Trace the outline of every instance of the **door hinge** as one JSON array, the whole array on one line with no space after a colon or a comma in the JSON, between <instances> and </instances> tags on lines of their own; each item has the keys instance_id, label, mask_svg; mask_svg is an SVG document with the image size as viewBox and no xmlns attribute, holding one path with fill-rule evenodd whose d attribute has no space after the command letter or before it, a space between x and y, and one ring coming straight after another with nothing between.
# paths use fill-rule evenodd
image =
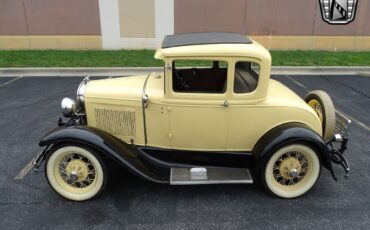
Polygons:
<instances>
[{"instance_id":1,"label":"door hinge","mask_svg":"<svg viewBox=\"0 0 370 230\"><path fill-rule=\"evenodd\" d=\"M171 65L168 63L165 67L165 68L167 71L171 71Z\"/></svg>"},{"instance_id":2,"label":"door hinge","mask_svg":"<svg viewBox=\"0 0 370 230\"><path fill-rule=\"evenodd\" d=\"M144 94L143 97L143 107L146 108L148 107L149 100L148 95Z\"/></svg>"}]
</instances>

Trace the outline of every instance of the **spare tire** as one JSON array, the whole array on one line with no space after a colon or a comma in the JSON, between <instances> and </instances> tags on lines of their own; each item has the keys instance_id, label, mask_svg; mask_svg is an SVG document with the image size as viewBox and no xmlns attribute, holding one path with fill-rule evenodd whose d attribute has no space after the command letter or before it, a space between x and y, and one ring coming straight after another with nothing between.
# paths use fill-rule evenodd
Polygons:
<instances>
[{"instance_id":1,"label":"spare tire","mask_svg":"<svg viewBox=\"0 0 370 230\"><path fill-rule=\"evenodd\" d=\"M316 90L311 92L305 97L306 104L307 103L312 107L319 117L322 124L323 135L323 139L325 140L329 140L333 136L335 129L335 120L336 122L335 113L335 109L332 101L329 95L325 92L321 90Z\"/></svg>"}]
</instances>

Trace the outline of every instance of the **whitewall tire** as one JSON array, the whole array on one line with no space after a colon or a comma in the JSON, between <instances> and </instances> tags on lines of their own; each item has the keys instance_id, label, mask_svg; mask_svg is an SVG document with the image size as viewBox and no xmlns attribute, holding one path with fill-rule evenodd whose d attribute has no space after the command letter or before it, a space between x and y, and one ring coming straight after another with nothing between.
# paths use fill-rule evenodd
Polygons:
<instances>
[{"instance_id":1,"label":"whitewall tire","mask_svg":"<svg viewBox=\"0 0 370 230\"><path fill-rule=\"evenodd\" d=\"M88 147L76 145L64 145L62 146L58 146L53 148L47 158L45 164L45 169L46 177L50 185L54 190L57 193L64 198L75 201L84 201L95 197L101 193L107 182L107 172L105 164L101 157Z\"/></svg>"},{"instance_id":2,"label":"whitewall tire","mask_svg":"<svg viewBox=\"0 0 370 230\"><path fill-rule=\"evenodd\" d=\"M265 165L262 172L262 180L267 190L278 197L285 198L293 198L301 196L310 190L315 184L319 177L321 169L321 165L319 157L311 147L301 144L291 144L278 149L270 158Z\"/></svg>"}]
</instances>

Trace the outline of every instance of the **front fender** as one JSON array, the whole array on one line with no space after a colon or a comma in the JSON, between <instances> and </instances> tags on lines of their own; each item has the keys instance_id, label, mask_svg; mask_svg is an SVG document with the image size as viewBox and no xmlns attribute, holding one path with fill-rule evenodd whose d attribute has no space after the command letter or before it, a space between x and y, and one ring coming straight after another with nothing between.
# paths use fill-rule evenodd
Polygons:
<instances>
[{"instance_id":1,"label":"front fender","mask_svg":"<svg viewBox=\"0 0 370 230\"><path fill-rule=\"evenodd\" d=\"M256 144L253 150L253 155L254 153L257 162L254 169L255 175L260 175L261 170L263 165L265 165L270 158L270 156L276 152L280 148L288 144L295 143L302 143L307 144L313 147L316 151L319 156L324 167L328 169L331 173L334 179L336 180L332 167L330 151L327 147L326 142L322 139L320 135L313 131L307 126L303 124L299 123L288 123L276 127L271 130L264 135Z\"/></svg>"},{"instance_id":2,"label":"front fender","mask_svg":"<svg viewBox=\"0 0 370 230\"><path fill-rule=\"evenodd\" d=\"M79 143L87 145L97 150L101 154L112 159L126 168L135 174L149 181L160 183L168 183L169 179L169 169L165 168L155 167L141 160L137 152L137 148L133 145L127 144L114 136L97 128L86 126L71 126L67 127L63 126L55 129L46 134L39 142L39 146L48 146L53 144L66 143Z\"/></svg>"}]
</instances>

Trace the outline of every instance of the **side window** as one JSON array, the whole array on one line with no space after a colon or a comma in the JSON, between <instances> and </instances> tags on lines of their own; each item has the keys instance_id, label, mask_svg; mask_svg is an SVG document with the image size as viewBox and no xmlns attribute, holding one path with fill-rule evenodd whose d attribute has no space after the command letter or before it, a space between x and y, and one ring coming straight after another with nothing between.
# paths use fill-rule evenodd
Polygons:
<instances>
[{"instance_id":1,"label":"side window","mask_svg":"<svg viewBox=\"0 0 370 230\"><path fill-rule=\"evenodd\" d=\"M223 93L226 91L227 73L227 69L228 67L227 62L223 61L199 60L177 60L172 63L173 76L172 77L172 87L175 92L190 93Z\"/></svg>"},{"instance_id":2,"label":"side window","mask_svg":"<svg viewBox=\"0 0 370 230\"><path fill-rule=\"evenodd\" d=\"M258 82L260 70L260 68L259 64L252 62L238 61L235 66L234 83L234 92L239 94L252 92L256 89Z\"/></svg>"}]
</instances>

